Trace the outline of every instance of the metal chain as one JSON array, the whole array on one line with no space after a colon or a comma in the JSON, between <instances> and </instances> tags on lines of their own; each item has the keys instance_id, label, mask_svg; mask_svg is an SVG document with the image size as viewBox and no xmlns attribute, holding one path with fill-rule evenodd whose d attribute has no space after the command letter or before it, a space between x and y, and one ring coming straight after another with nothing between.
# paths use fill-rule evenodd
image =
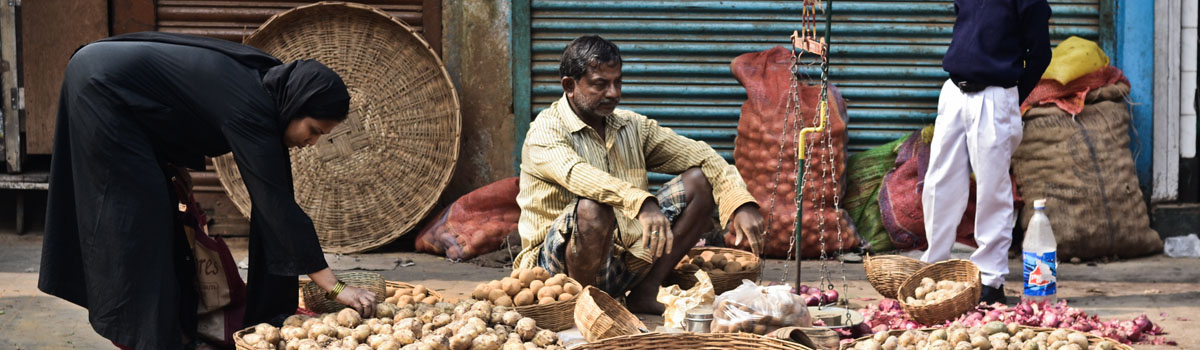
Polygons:
<instances>
[{"instance_id":1,"label":"metal chain","mask_svg":"<svg viewBox=\"0 0 1200 350\"><path fill-rule=\"evenodd\" d=\"M770 229L775 212L775 203L778 191L780 178L782 171L782 165L787 133L789 129L788 121L792 115L793 109L797 109L798 99L797 85L798 81L795 75L796 64L798 60L795 47L793 44L792 55L793 59L789 70L793 73L789 93L790 95L786 105L784 118L781 128L779 140L779 151L777 157L777 168L774 178L774 186L769 197L769 209L767 218L765 224L764 237ZM785 273L781 282L786 283L787 279L790 274L788 261L795 246L794 235L788 235L791 237L788 250L784 260L784 269ZM760 280L764 271L760 270Z\"/></svg>"}]
</instances>

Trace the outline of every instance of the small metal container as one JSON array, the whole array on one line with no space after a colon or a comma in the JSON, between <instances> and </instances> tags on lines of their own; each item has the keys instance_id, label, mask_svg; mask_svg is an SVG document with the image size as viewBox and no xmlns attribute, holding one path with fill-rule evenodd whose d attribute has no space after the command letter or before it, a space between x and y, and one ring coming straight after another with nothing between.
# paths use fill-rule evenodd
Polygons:
<instances>
[{"instance_id":1,"label":"small metal container","mask_svg":"<svg viewBox=\"0 0 1200 350\"><path fill-rule=\"evenodd\" d=\"M687 331L694 333L709 333L711 328L711 324L713 320L713 309L709 306L702 306L694 308L686 314L684 324Z\"/></svg>"}]
</instances>

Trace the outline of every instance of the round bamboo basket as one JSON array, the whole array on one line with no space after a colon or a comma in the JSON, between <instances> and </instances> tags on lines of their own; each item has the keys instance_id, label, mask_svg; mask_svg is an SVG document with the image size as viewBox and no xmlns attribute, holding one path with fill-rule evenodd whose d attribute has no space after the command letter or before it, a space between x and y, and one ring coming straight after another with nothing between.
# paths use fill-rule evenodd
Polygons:
<instances>
[{"instance_id":1,"label":"round bamboo basket","mask_svg":"<svg viewBox=\"0 0 1200 350\"><path fill-rule=\"evenodd\" d=\"M919 260L900 255L879 255L873 256L868 254L863 262L863 266L866 272L867 278L876 291L887 298L895 299L897 291L902 283L910 276L921 268L930 265Z\"/></svg>"},{"instance_id":2,"label":"round bamboo basket","mask_svg":"<svg viewBox=\"0 0 1200 350\"><path fill-rule=\"evenodd\" d=\"M574 313L579 295L576 295L565 301L557 301L552 303L541 305L533 305L519 306L512 308L523 316L531 318L536 321L537 326L541 328L557 332L569 329L575 326L575 322ZM566 283L579 283L572 278L566 277Z\"/></svg>"},{"instance_id":3,"label":"round bamboo basket","mask_svg":"<svg viewBox=\"0 0 1200 350\"><path fill-rule=\"evenodd\" d=\"M802 345L793 342L747 333L644 333L640 334L609 338L596 342L580 345L573 350L618 350L641 349L668 350L748 350L755 349L778 350L813 350Z\"/></svg>"},{"instance_id":4,"label":"round bamboo basket","mask_svg":"<svg viewBox=\"0 0 1200 350\"><path fill-rule=\"evenodd\" d=\"M458 155L461 121L457 94L440 59L413 29L392 16L373 7L349 3L317 3L298 7L273 16L243 42L288 62L300 59L316 59L337 72L344 80L351 96L349 117L330 133L321 137L316 146L291 150L293 184L296 202L312 219L320 242L325 252L356 253L382 246L410 231L432 208L451 178ZM244 215L251 216L250 198L232 154L214 158L214 166L229 197Z\"/></svg>"},{"instance_id":5,"label":"round bamboo basket","mask_svg":"<svg viewBox=\"0 0 1200 350\"><path fill-rule=\"evenodd\" d=\"M590 285L577 297L574 312L574 324L589 343L613 337L638 334L646 328L645 324L618 302L606 293Z\"/></svg>"},{"instance_id":6,"label":"round bamboo basket","mask_svg":"<svg viewBox=\"0 0 1200 350\"><path fill-rule=\"evenodd\" d=\"M720 295L720 294L733 289L741 285L743 280L749 280L757 283L763 267L763 263L760 258L752 253L737 249L712 247L706 247L702 248L692 248L686 255L693 258L701 254L706 251L712 251L715 253L729 253L737 257L749 257L754 263L754 268L738 272L731 273L708 271L708 274L713 285L715 294ZM681 289L688 289L694 286L697 281L694 275L695 271L685 271L677 269L672 271L672 279L678 282Z\"/></svg>"},{"instance_id":7,"label":"round bamboo basket","mask_svg":"<svg viewBox=\"0 0 1200 350\"><path fill-rule=\"evenodd\" d=\"M902 283L896 297L905 311L916 321L923 324L937 324L954 319L978 305L981 289L981 282L978 267L970 261L959 259L953 259L932 264L917 271ZM915 290L920 284L920 280L926 276L936 281L948 280L958 282L967 282L971 285L965 290L947 300L922 306L910 305L905 301L907 297L915 297Z\"/></svg>"},{"instance_id":8,"label":"round bamboo basket","mask_svg":"<svg viewBox=\"0 0 1200 350\"><path fill-rule=\"evenodd\" d=\"M380 275L376 273L366 272L342 272L334 275L340 280L344 282L347 286L352 286L365 289L376 294L376 303L384 302L385 297L386 283ZM329 313L338 311L346 307L346 306L326 298L326 292L316 285L318 284L310 282L302 285L302 291L304 298L304 307L316 313Z\"/></svg>"},{"instance_id":9,"label":"round bamboo basket","mask_svg":"<svg viewBox=\"0 0 1200 350\"><path fill-rule=\"evenodd\" d=\"M1133 350L1133 347L1130 346L1109 338L1099 337L1088 333L1084 333L1088 338L1090 345L1106 340L1112 342L1114 350ZM868 335L856 339L852 342L842 344L841 349L846 350L853 349L856 344L866 340L871 339L873 335ZM1036 327L1020 326L1019 329L1032 329L1037 332L1050 331L1056 330L1053 328L1046 328ZM891 330L886 333L892 336L899 336L907 330ZM918 331L929 332L940 328L924 328L922 329L917 329Z\"/></svg>"}]
</instances>

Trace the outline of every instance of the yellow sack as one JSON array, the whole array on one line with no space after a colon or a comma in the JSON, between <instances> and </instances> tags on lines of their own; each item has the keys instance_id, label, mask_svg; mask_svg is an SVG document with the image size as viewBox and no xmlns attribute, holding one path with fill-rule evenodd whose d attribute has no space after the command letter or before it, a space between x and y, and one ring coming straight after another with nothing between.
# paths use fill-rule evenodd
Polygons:
<instances>
[{"instance_id":1,"label":"yellow sack","mask_svg":"<svg viewBox=\"0 0 1200 350\"><path fill-rule=\"evenodd\" d=\"M1064 85L1080 77L1093 72L1109 64L1109 59L1102 50L1095 42L1075 36L1072 36L1062 42L1053 50L1052 59L1041 79L1050 79L1055 80Z\"/></svg>"}]
</instances>

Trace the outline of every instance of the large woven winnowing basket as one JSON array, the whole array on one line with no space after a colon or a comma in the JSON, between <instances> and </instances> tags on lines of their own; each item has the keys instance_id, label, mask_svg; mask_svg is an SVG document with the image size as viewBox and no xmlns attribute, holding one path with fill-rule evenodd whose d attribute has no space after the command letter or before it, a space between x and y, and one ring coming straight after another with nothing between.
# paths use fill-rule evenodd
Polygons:
<instances>
[{"instance_id":1,"label":"large woven winnowing basket","mask_svg":"<svg viewBox=\"0 0 1200 350\"><path fill-rule=\"evenodd\" d=\"M919 260L900 255L872 255L868 254L864 260L863 265L868 279L872 286L884 297L895 299L897 291L902 283L910 276L921 268L930 265Z\"/></svg>"},{"instance_id":2,"label":"large woven winnowing basket","mask_svg":"<svg viewBox=\"0 0 1200 350\"><path fill-rule=\"evenodd\" d=\"M1112 339L1096 336L1091 334L1085 333L1091 346L1102 341L1108 341L1113 344L1113 350L1134 350L1131 346L1124 344ZM873 337L873 335L868 335L856 339L852 342L842 343L840 349L845 350L853 349L858 343L863 342ZM1036 332L1053 331L1053 328L1047 328L1020 326L1019 329L1032 329ZM908 330L900 329L887 331L890 336L899 336ZM931 332L938 328L925 328L916 330L926 332Z\"/></svg>"},{"instance_id":3,"label":"large woven winnowing basket","mask_svg":"<svg viewBox=\"0 0 1200 350\"><path fill-rule=\"evenodd\" d=\"M807 347L793 342L767 337L750 333L644 333L635 335L623 336L605 339L597 342L579 345L575 350L618 350L641 349L668 350L748 350L755 349L778 350L812 350Z\"/></svg>"},{"instance_id":4,"label":"large woven winnowing basket","mask_svg":"<svg viewBox=\"0 0 1200 350\"><path fill-rule=\"evenodd\" d=\"M917 271L901 284L896 297L905 311L917 322L929 325L937 324L954 319L975 307L979 302L981 290L981 282L980 273L977 266L968 260L952 259L929 265ZM915 296L915 290L920 284L920 280L926 276L936 281L970 282L969 287L949 299L935 303L918 306L908 304L905 298Z\"/></svg>"},{"instance_id":5,"label":"large woven winnowing basket","mask_svg":"<svg viewBox=\"0 0 1200 350\"><path fill-rule=\"evenodd\" d=\"M349 89L351 101L348 119L318 141L316 146L291 151L295 198L303 210L311 216L323 248L326 252L351 253L364 251L389 243L412 229L430 210L450 180L457 158L460 133L460 113L457 95L442 63L426 42L408 26L388 14L369 6L347 3L319 3L295 8L272 17L245 40L246 44L262 49L286 62L308 58L319 60L341 75ZM251 208L250 199L232 155L215 158L214 164L227 193L242 213L249 216Z\"/></svg>"}]
</instances>

